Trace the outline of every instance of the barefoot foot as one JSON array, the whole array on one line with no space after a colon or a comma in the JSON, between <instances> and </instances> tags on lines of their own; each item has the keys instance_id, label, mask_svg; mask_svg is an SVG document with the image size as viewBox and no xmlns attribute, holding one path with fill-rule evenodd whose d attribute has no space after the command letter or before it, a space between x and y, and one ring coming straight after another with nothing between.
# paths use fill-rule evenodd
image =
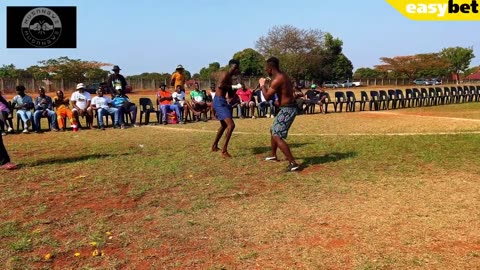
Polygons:
<instances>
[{"instance_id":1,"label":"barefoot foot","mask_svg":"<svg viewBox=\"0 0 480 270\"><path fill-rule=\"evenodd\" d=\"M231 158L232 156L227 152L222 152L222 156L225 158Z\"/></svg>"}]
</instances>

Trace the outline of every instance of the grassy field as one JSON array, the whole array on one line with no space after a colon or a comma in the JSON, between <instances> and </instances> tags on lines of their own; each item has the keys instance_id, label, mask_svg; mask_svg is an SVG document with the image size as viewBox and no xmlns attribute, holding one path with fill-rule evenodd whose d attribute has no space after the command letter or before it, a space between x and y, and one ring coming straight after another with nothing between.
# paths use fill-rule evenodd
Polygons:
<instances>
[{"instance_id":1,"label":"grassy field","mask_svg":"<svg viewBox=\"0 0 480 270\"><path fill-rule=\"evenodd\" d=\"M478 181L480 173L480 103L372 112L318 114L297 116L288 140L294 155L304 166L299 173L285 173L286 161L269 163L262 160L269 152L269 129L272 119L235 119L237 127L229 151L235 157L226 160L209 150L219 122L214 121L166 126L145 126L123 130L92 130L75 132L7 135L4 140L13 161L22 165L18 171L1 172L0 179L0 269L359 269L480 269L480 185ZM96 249L101 256L91 256Z\"/></svg>"}]
</instances>

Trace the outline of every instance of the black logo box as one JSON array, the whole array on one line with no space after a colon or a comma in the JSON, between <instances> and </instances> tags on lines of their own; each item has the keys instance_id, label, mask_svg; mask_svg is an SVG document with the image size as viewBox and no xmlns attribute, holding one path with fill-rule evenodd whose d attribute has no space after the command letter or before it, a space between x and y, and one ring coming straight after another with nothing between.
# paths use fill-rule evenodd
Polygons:
<instances>
[{"instance_id":1,"label":"black logo box","mask_svg":"<svg viewBox=\"0 0 480 270\"><path fill-rule=\"evenodd\" d=\"M7 48L76 48L77 38L77 33L76 6L37 6L39 7L31 6L8 6L6 11L7 27L6 31L7 35L6 38ZM48 46L34 46L27 41L22 33L22 22L25 16L35 8L46 8L51 10L57 14L61 21L61 33L58 39L52 44Z\"/></svg>"}]
</instances>

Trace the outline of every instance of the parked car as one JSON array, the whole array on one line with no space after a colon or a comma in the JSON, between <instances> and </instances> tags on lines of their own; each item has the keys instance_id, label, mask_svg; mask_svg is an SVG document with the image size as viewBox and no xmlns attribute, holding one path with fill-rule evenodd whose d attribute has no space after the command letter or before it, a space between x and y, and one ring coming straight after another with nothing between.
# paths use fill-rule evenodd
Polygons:
<instances>
[{"instance_id":1,"label":"parked car","mask_svg":"<svg viewBox=\"0 0 480 270\"><path fill-rule=\"evenodd\" d=\"M433 78L429 81L429 85L440 85L442 84L442 80L437 78Z\"/></svg>"},{"instance_id":2,"label":"parked car","mask_svg":"<svg viewBox=\"0 0 480 270\"><path fill-rule=\"evenodd\" d=\"M110 89L107 87L107 83L106 82L103 82L99 83L93 83L87 86L85 90L89 93L92 94L96 94L96 91L101 87L104 93L106 94L110 93Z\"/></svg>"},{"instance_id":3,"label":"parked car","mask_svg":"<svg viewBox=\"0 0 480 270\"><path fill-rule=\"evenodd\" d=\"M359 81L355 82L352 82L353 86L356 87L360 87L361 86L361 82Z\"/></svg>"},{"instance_id":4,"label":"parked car","mask_svg":"<svg viewBox=\"0 0 480 270\"><path fill-rule=\"evenodd\" d=\"M338 84L340 88L341 87L348 88L348 87L352 87L354 86L353 83L348 80L345 80Z\"/></svg>"},{"instance_id":5,"label":"parked car","mask_svg":"<svg viewBox=\"0 0 480 270\"><path fill-rule=\"evenodd\" d=\"M339 86L339 84L337 82L333 81L326 81L328 82L324 82L323 85L324 88L338 88Z\"/></svg>"},{"instance_id":6,"label":"parked car","mask_svg":"<svg viewBox=\"0 0 480 270\"><path fill-rule=\"evenodd\" d=\"M430 81L426 79L422 78L418 79L415 79L413 82L414 84L419 85L429 85L430 83Z\"/></svg>"}]
</instances>

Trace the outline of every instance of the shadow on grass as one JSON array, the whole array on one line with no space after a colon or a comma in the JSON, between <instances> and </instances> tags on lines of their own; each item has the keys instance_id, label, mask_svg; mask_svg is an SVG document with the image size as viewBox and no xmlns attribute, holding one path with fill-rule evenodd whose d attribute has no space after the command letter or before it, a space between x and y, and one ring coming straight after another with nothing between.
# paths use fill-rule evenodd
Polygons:
<instances>
[{"instance_id":1,"label":"shadow on grass","mask_svg":"<svg viewBox=\"0 0 480 270\"><path fill-rule=\"evenodd\" d=\"M314 157L308 157L300 158L298 159L303 159L302 166L303 167L307 167L309 166L323 164L332 162L336 162L343 159L353 158L357 156L359 154L356 152L351 152L341 153L336 152L332 153L329 153L322 156Z\"/></svg>"},{"instance_id":2,"label":"shadow on grass","mask_svg":"<svg viewBox=\"0 0 480 270\"><path fill-rule=\"evenodd\" d=\"M254 147L252 148L253 154L257 155L258 154L266 153L270 153L271 149L271 147L269 146L265 146L263 147ZM291 149L294 148L302 147L302 146L310 144L311 143L291 143L293 144L289 144L289 146ZM277 151L281 152L279 148Z\"/></svg>"},{"instance_id":3,"label":"shadow on grass","mask_svg":"<svg viewBox=\"0 0 480 270\"><path fill-rule=\"evenodd\" d=\"M42 160L38 160L29 164L25 164L21 167L34 167L43 165L60 164L65 164L83 161L90 160L94 160L105 159L105 158L121 156L129 155L131 153L123 153L119 154L92 154L79 156L60 158L55 158Z\"/></svg>"}]
</instances>

